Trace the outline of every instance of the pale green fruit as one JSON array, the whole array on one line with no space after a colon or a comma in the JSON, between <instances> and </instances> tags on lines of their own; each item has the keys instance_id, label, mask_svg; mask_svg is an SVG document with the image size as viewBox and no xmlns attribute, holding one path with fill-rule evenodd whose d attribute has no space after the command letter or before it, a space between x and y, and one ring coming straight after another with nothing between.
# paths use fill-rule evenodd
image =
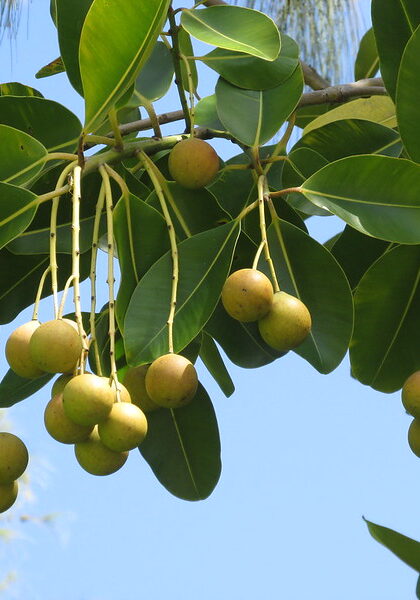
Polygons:
<instances>
[{"instance_id":1,"label":"pale green fruit","mask_svg":"<svg viewBox=\"0 0 420 600\"><path fill-rule=\"evenodd\" d=\"M109 475L120 469L126 461L128 456L128 452L115 452L106 447L101 441L96 427L86 441L80 442L75 445L75 452L76 458L82 468L90 474L100 476Z\"/></svg>"},{"instance_id":2,"label":"pale green fruit","mask_svg":"<svg viewBox=\"0 0 420 600\"><path fill-rule=\"evenodd\" d=\"M412 451L416 456L420 457L420 420L414 419L410 425L408 432L408 442L410 447Z\"/></svg>"},{"instance_id":3,"label":"pale green fruit","mask_svg":"<svg viewBox=\"0 0 420 600\"><path fill-rule=\"evenodd\" d=\"M305 304L299 299L284 292L278 292L274 294L272 307L267 315L258 322L259 329L261 336L268 345L277 350L285 352L298 346L305 340L311 329L311 316Z\"/></svg>"},{"instance_id":4,"label":"pale green fruit","mask_svg":"<svg viewBox=\"0 0 420 600\"><path fill-rule=\"evenodd\" d=\"M18 485L17 481L13 481L13 482L5 484L0 484L0 514L6 511L13 505L16 500L18 493Z\"/></svg>"},{"instance_id":5,"label":"pale green fruit","mask_svg":"<svg viewBox=\"0 0 420 600\"><path fill-rule=\"evenodd\" d=\"M132 403L139 407L145 413L162 408L151 400L147 392L145 384L145 378L149 365L143 365L136 367L131 367L124 373L123 382L130 394Z\"/></svg>"},{"instance_id":6,"label":"pale green fruit","mask_svg":"<svg viewBox=\"0 0 420 600\"><path fill-rule=\"evenodd\" d=\"M183 406L192 400L196 392L198 384L198 378L194 365L187 359L181 355L173 354L167 354L158 358L150 365L145 378L146 389L151 399L157 404L166 408L175 408Z\"/></svg>"},{"instance_id":7,"label":"pale green fruit","mask_svg":"<svg viewBox=\"0 0 420 600\"><path fill-rule=\"evenodd\" d=\"M40 324L38 320L33 320L22 325L12 332L7 341L5 351L7 361L12 370L19 376L30 379L39 377L45 373L36 365L32 359L29 348L29 343L33 333L39 328Z\"/></svg>"},{"instance_id":8,"label":"pale green fruit","mask_svg":"<svg viewBox=\"0 0 420 600\"><path fill-rule=\"evenodd\" d=\"M74 376L73 374L61 374L55 381L52 387L51 393L51 397L53 397L57 395L58 394L62 394L64 390L64 388L67 384Z\"/></svg>"},{"instance_id":9,"label":"pale green fruit","mask_svg":"<svg viewBox=\"0 0 420 600\"><path fill-rule=\"evenodd\" d=\"M73 444L77 442L82 441L88 438L93 429L93 425L89 426L78 425L68 417L64 411L63 402L63 394L59 393L54 396L47 405L44 414L44 421L46 429L53 438L59 442L66 444Z\"/></svg>"},{"instance_id":10,"label":"pale green fruit","mask_svg":"<svg viewBox=\"0 0 420 600\"><path fill-rule=\"evenodd\" d=\"M109 379L91 374L82 374L74 377L68 382L63 391L63 404L65 413L71 420L80 425L87 426L92 426L106 419L111 411L115 398L115 388L109 385Z\"/></svg>"},{"instance_id":11,"label":"pale green fruit","mask_svg":"<svg viewBox=\"0 0 420 600\"><path fill-rule=\"evenodd\" d=\"M268 313L272 305L274 295L272 284L265 274L255 269L248 268L239 270L231 274L226 281L222 290L221 299L224 307L228 314L235 319L241 322L251 322L259 320Z\"/></svg>"},{"instance_id":12,"label":"pale green fruit","mask_svg":"<svg viewBox=\"0 0 420 600\"><path fill-rule=\"evenodd\" d=\"M416 418L420 418L420 371L416 371L406 379L402 389L402 402L407 412Z\"/></svg>"},{"instance_id":13,"label":"pale green fruit","mask_svg":"<svg viewBox=\"0 0 420 600\"><path fill-rule=\"evenodd\" d=\"M49 373L67 373L74 370L81 355L82 349L82 342L78 332L76 323L66 319L56 319L41 324L31 337L30 344L30 354L34 363L41 369Z\"/></svg>"},{"instance_id":14,"label":"pale green fruit","mask_svg":"<svg viewBox=\"0 0 420 600\"><path fill-rule=\"evenodd\" d=\"M117 402L113 406L108 419L98 425L98 433L103 444L115 452L121 452L130 450L138 446L143 440L147 433L147 420L144 414L139 407L131 403Z\"/></svg>"},{"instance_id":15,"label":"pale green fruit","mask_svg":"<svg viewBox=\"0 0 420 600\"><path fill-rule=\"evenodd\" d=\"M210 144L198 138L188 138L176 144L170 152L169 157L168 165L170 173L174 180L182 186L189 189L198 189L208 185L213 181L219 169L219 158L217 154Z\"/></svg>"},{"instance_id":16,"label":"pale green fruit","mask_svg":"<svg viewBox=\"0 0 420 600\"><path fill-rule=\"evenodd\" d=\"M20 438L13 434L6 432L0 432L0 484L10 484L21 476L24 472L27 466L29 458L28 451L25 445Z\"/></svg>"}]
</instances>

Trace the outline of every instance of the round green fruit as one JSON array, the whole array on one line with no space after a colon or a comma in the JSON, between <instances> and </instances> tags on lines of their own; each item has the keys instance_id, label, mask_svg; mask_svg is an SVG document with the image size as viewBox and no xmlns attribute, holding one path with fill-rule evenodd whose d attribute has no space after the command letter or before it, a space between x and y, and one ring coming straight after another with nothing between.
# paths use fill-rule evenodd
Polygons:
<instances>
[{"instance_id":1,"label":"round green fruit","mask_svg":"<svg viewBox=\"0 0 420 600\"><path fill-rule=\"evenodd\" d=\"M162 356L157 359L150 365L145 378L146 390L152 401L161 406L167 408L177 408L185 405L192 400L196 392L198 384L198 378L194 365L187 359L180 355L171 353Z\"/></svg>"},{"instance_id":2,"label":"round green fruit","mask_svg":"<svg viewBox=\"0 0 420 600\"><path fill-rule=\"evenodd\" d=\"M27 466L29 458L28 451L25 445L20 438L13 434L6 432L0 432L0 485L9 484L18 479L24 472Z\"/></svg>"},{"instance_id":3,"label":"round green fruit","mask_svg":"<svg viewBox=\"0 0 420 600\"><path fill-rule=\"evenodd\" d=\"M79 335L76 323L67 319L56 319L41 324L32 335L29 346L32 360L40 369L49 373L67 373L74 370L81 355L82 349L82 342Z\"/></svg>"},{"instance_id":4,"label":"round green fruit","mask_svg":"<svg viewBox=\"0 0 420 600\"><path fill-rule=\"evenodd\" d=\"M121 468L127 460L128 452L115 452L104 445L101 441L96 426L88 439L75 445L75 455L78 462L83 469L92 475L103 476L112 474Z\"/></svg>"},{"instance_id":5,"label":"round green fruit","mask_svg":"<svg viewBox=\"0 0 420 600\"><path fill-rule=\"evenodd\" d=\"M305 340L311 329L311 317L306 305L299 299L282 291L274 294L272 306L268 314L259 321L258 325L261 336L268 345L279 351L286 352L298 346Z\"/></svg>"},{"instance_id":6,"label":"round green fruit","mask_svg":"<svg viewBox=\"0 0 420 600\"><path fill-rule=\"evenodd\" d=\"M53 397L57 395L58 394L62 394L64 390L64 388L67 384L74 376L73 374L61 374L55 381L52 387L51 392L51 397Z\"/></svg>"},{"instance_id":7,"label":"round green fruit","mask_svg":"<svg viewBox=\"0 0 420 600\"><path fill-rule=\"evenodd\" d=\"M40 324L36 319L19 326L9 337L6 344L5 351L7 361L12 370L19 376L30 379L39 377L45 373L34 362L31 356L29 348L30 339L35 331L39 328Z\"/></svg>"},{"instance_id":8,"label":"round green fruit","mask_svg":"<svg viewBox=\"0 0 420 600\"><path fill-rule=\"evenodd\" d=\"M144 413L162 408L152 401L147 392L145 384L145 379L147 371L149 367L148 365L142 365L137 367L130 367L125 373L123 379L123 383L130 395L132 403L139 407Z\"/></svg>"},{"instance_id":9,"label":"round green fruit","mask_svg":"<svg viewBox=\"0 0 420 600\"><path fill-rule=\"evenodd\" d=\"M230 275L223 286L221 298L225 309L231 317L241 322L251 322L259 320L267 314L272 306L274 294L272 284L265 274L255 269L246 268L236 271Z\"/></svg>"},{"instance_id":10,"label":"round green fruit","mask_svg":"<svg viewBox=\"0 0 420 600\"><path fill-rule=\"evenodd\" d=\"M144 414L139 407L132 403L118 402L113 405L108 419L98 425L98 432L102 443L110 449L116 452L121 452L133 449L141 443L147 434L147 420Z\"/></svg>"},{"instance_id":11,"label":"round green fruit","mask_svg":"<svg viewBox=\"0 0 420 600\"><path fill-rule=\"evenodd\" d=\"M92 426L102 421L106 420L112 408L116 395L115 388L109 384L108 378L102 377L92 374L84 374L73 377L68 383L63 390L63 404L65 413L70 420L77 424L85 426Z\"/></svg>"},{"instance_id":12,"label":"round green fruit","mask_svg":"<svg viewBox=\"0 0 420 600\"><path fill-rule=\"evenodd\" d=\"M420 418L420 371L416 371L406 379L402 389L402 402L407 412L416 418Z\"/></svg>"},{"instance_id":13,"label":"round green fruit","mask_svg":"<svg viewBox=\"0 0 420 600\"><path fill-rule=\"evenodd\" d=\"M414 419L410 425L408 432L408 442L411 449L414 454L418 457L420 457L420 420Z\"/></svg>"},{"instance_id":14,"label":"round green fruit","mask_svg":"<svg viewBox=\"0 0 420 600\"><path fill-rule=\"evenodd\" d=\"M88 438L93 429L93 425L89 426L78 425L67 416L64 410L63 401L63 394L59 393L54 396L47 405L44 414L44 421L46 429L51 436L57 441L66 444L73 444L84 440Z\"/></svg>"},{"instance_id":15,"label":"round green fruit","mask_svg":"<svg viewBox=\"0 0 420 600\"><path fill-rule=\"evenodd\" d=\"M174 180L182 186L189 189L198 189L209 185L214 179L219 169L219 158L217 154L210 144L198 138L188 138L176 144L170 153L168 165L170 173Z\"/></svg>"},{"instance_id":16,"label":"round green fruit","mask_svg":"<svg viewBox=\"0 0 420 600\"><path fill-rule=\"evenodd\" d=\"M18 493L18 485L17 481L13 481L13 482L5 484L0 484L0 514L6 511L13 505L16 500Z\"/></svg>"}]
</instances>

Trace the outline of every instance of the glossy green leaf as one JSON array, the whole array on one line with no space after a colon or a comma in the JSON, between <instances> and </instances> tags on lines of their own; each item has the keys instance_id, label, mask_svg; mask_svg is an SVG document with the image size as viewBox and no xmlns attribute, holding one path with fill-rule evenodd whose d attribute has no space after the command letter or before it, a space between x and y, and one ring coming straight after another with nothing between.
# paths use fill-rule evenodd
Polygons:
<instances>
[{"instance_id":1,"label":"glossy green leaf","mask_svg":"<svg viewBox=\"0 0 420 600\"><path fill-rule=\"evenodd\" d=\"M195 120L196 124L202 127L222 131L226 130L225 129L219 118L217 111L217 103L216 96L214 93L213 95L202 98L195 107Z\"/></svg>"},{"instance_id":2,"label":"glossy green leaf","mask_svg":"<svg viewBox=\"0 0 420 600\"><path fill-rule=\"evenodd\" d=\"M80 135L82 126L78 118L69 110L57 102L43 98L31 97L21 97L1 96L0 101L0 123L19 129L41 142L49 152L74 152L77 148L77 142Z\"/></svg>"},{"instance_id":3,"label":"glossy green leaf","mask_svg":"<svg viewBox=\"0 0 420 600\"><path fill-rule=\"evenodd\" d=\"M142 455L148 463L160 483L174 495L185 500L196 501L205 499L211 494L219 479L221 471L220 446L219 432L216 418L212 404L206 391L200 384L196 395L192 402L185 407L174 410L161 409L148 414L148 433L144 441L139 448Z\"/></svg>"},{"instance_id":4,"label":"glossy green leaf","mask_svg":"<svg viewBox=\"0 0 420 600\"><path fill-rule=\"evenodd\" d=\"M16 237L27 228L34 216L37 208L36 201L36 195L25 189L5 183L0 183L0 248L4 247L5 245ZM25 208L29 207L23 212L14 217L12 216Z\"/></svg>"},{"instance_id":5,"label":"glossy green leaf","mask_svg":"<svg viewBox=\"0 0 420 600\"><path fill-rule=\"evenodd\" d=\"M203 331L203 335L200 353L200 357L209 372L215 380L224 394L228 397L232 395L235 390L235 387L218 349L212 337L207 332Z\"/></svg>"},{"instance_id":6,"label":"glossy green leaf","mask_svg":"<svg viewBox=\"0 0 420 600\"><path fill-rule=\"evenodd\" d=\"M420 244L420 198L418 192L420 184L420 166L406 160L380 156L355 156L345 158L328 165L316 173L305 182L301 188L306 197L316 205L331 211L360 232L389 241L405 244Z\"/></svg>"},{"instance_id":7,"label":"glossy green leaf","mask_svg":"<svg viewBox=\"0 0 420 600\"><path fill-rule=\"evenodd\" d=\"M389 528L379 525L364 519L367 525L369 532L373 538L384 546L409 566L418 572L420 572L420 542L414 540Z\"/></svg>"},{"instance_id":8,"label":"glossy green leaf","mask_svg":"<svg viewBox=\"0 0 420 600\"><path fill-rule=\"evenodd\" d=\"M116 303L116 315L119 326L123 332L124 319L126 311L132 295L138 283L147 271L169 248L169 241L166 224L162 216L153 208L132 194L127 198L121 198L114 209L114 232L117 245L121 276L121 281Z\"/></svg>"},{"instance_id":9,"label":"glossy green leaf","mask_svg":"<svg viewBox=\"0 0 420 600\"><path fill-rule=\"evenodd\" d=\"M372 21L380 62L380 70L386 87L391 97L395 98L398 73L403 52L409 39L417 27L420 23L420 3L416 0L389 0L385 2L382 0L372 0Z\"/></svg>"},{"instance_id":10,"label":"glossy green leaf","mask_svg":"<svg viewBox=\"0 0 420 600\"><path fill-rule=\"evenodd\" d=\"M188 33L200 41L222 48L245 53L270 61L274 60L280 52L281 46L279 31L272 19L260 12L250 9L233 6L215 6L196 10L183 9L181 19L181 24Z\"/></svg>"},{"instance_id":11,"label":"glossy green leaf","mask_svg":"<svg viewBox=\"0 0 420 600\"><path fill-rule=\"evenodd\" d=\"M43 97L43 95L36 89L17 82L9 82L0 84L0 96L9 96L30 96Z\"/></svg>"},{"instance_id":12,"label":"glossy green leaf","mask_svg":"<svg viewBox=\"0 0 420 600\"><path fill-rule=\"evenodd\" d=\"M308 338L294 350L322 373L329 373L339 365L347 351L353 327L353 305L350 287L342 269L327 249L301 230L286 221L278 220L271 225L268 231L270 249L281 289L301 299L309 309L312 319L312 329ZM259 267L266 270L266 265L261 262Z\"/></svg>"},{"instance_id":13,"label":"glossy green leaf","mask_svg":"<svg viewBox=\"0 0 420 600\"><path fill-rule=\"evenodd\" d=\"M206 65L215 71L230 83L241 88L252 90L261 90L270 89L278 86L289 78L294 72L299 62L298 58L299 50L295 40L282 34L282 46L280 54L275 60L270 62L250 55L220 48L217 48L205 56L202 60Z\"/></svg>"},{"instance_id":14,"label":"glossy green leaf","mask_svg":"<svg viewBox=\"0 0 420 600\"><path fill-rule=\"evenodd\" d=\"M17 403L22 401L41 389L52 379L53 375L51 374L47 374L35 379L22 378L9 369L0 383L0 408L7 408L12 406Z\"/></svg>"},{"instance_id":15,"label":"glossy green leaf","mask_svg":"<svg viewBox=\"0 0 420 600\"><path fill-rule=\"evenodd\" d=\"M332 105L326 104L320 105L314 105L304 106L296 110L296 118L295 125L300 128L306 128L310 122L318 117L323 114L327 113L332 107Z\"/></svg>"},{"instance_id":16,"label":"glossy green leaf","mask_svg":"<svg viewBox=\"0 0 420 600\"><path fill-rule=\"evenodd\" d=\"M35 75L36 80L37 79L49 77L66 71L62 58L58 57L40 69L38 71Z\"/></svg>"},{"instance_id":17,"label":"glossy green leaf","mask_svg":"<svg viewBox=\"0 0 420 600\"><path fill-rule=\"evenodd\" d=\"M117 119L119 124L121 125L135 121L139 120L141 118L140 109L136 107L125 106L117 110ZM112 131L112 127L110 123L108 116L97 129L96 127L94 134L97 135L108 135ZM126 142L137 137L137 131L132 133L124 136L124 141Z\"/></svg>"},{"instance_id":18,"label":"glossy green leaf","mask_svg":"<svg viewBox=\"0 0 420 600\"><path fill-rule=\"evenodd\" d=\"M43 167L47 154L47 150L39 141L27 134L12 127L4 125L0 125L0 180L17 185L22 185L28 182L39 174Z\"/></svg>"},{"instance_id":19,"label":"glossy green leaf","mask_svg":"<svg viewBox=\"0 0 420 600\"><path fill-rule=\"evenodd\" d=\"M200 332L211 315L216 305L229 270L240 226L235 221L196 235L178 244L179 264L179 278L176 309L173 328L174 352L179 352ZM125 344L128 362L133 366L151 362L157 357L168 351L168 330L167 321L170 305L172 281L172 254L168 252L153 265L136 287L127 310L124 327L125 335Z\"/></svg>"},{"instance_id":20,"label":"glossy green leaf","mask_svg":"<svg viewBox=\"0 0 420 600\"><path fill-rule=\"evenodd\" d=\"M418 116L418 107L415 99L419 96L420 90L419 72L420 68L420 25L413 34L406 47L402 57L398 78L396 95L397 115L399 130L406 150L409 156L418 163L420 163L420 128Z\"/></svg>"},{"instance_id":21,"label":"glossy green leaf","mask_svg":"<svg viewBox=\"0 0 420 600\"><path fill-rule=\"evenodd\" d=\"M299 66L290 77L280 85L272 89L261 91L245 90L232 85L222 79L219 80L216 86L217 110L220 119L227 131L244 144L250 146L256 146L264 144L274 136L298 104L303 88L303 80L301 68Z\"/></svg>"},{"instance_id":22,"label":"glossy green leaf","mask_svg":"<svg viewBox=\"0 0 420 600\"><path fill-rule=\"evenodd\" d=\"M178 42L181 54L185 56L194 56L194 50L192 44L191 38L187 31L181 27L178 33ZM188 63L194 91L197 89L198 81L198 74L195 60L189 60ZM181 70L182 82L184 89L189 93L189 85L188 74L185 62L181 59L180 66Z\"/></svg>"},{"instance_id":23,"label":"glossy green leaf","mask_svg":"<svg viewBox=\"0 0 420 600\"><path fill-rule=\"evenodd\" d=\"M388 127L365 120L347 119L329 123L306 134L294 145L293 150L303 147L311 148L320 154L330 162L350 155L367 154L381 154L389 156L400 156L402 145L399 134Z\"/></svg>"},{"instance_id":24,"label":"glossy green leaf","mask_svg":"<svg viewBox=\"0 0 420 600\"><path fill-rule=\"evenodd\" d=\"M165 19L170 0L150 0L146 3L142 0L115 0L111 3L107 0L95 0L86 17L81 34L79 55L81 75L85 99L85 133L90 132L103 117L116 103L134 81L138 73L152 51ZM98 56L105 56L106 60L98 61Z\"/></svg>"},{"instance_id":25,"label":"glossy green leaf","mask_svg":"<svg viewBox=\"0 0 420 600\"><path fill-rule=\"evenodd\" d=\"M161 42L157 42L154 47L152 52L142 68L136 80L134 92L132 99L128 103L129 106L138 106L142 104L141 96L152 102L162 98L168 91L174 75L174 68L170 50Z\"/></svg>"},{"instance_id":26,"label":"glossy green leaf","mask_svg":"<svg viewBox=\"0 0 420 600\"><path fill-rule=\"evenodd\" d=\"M68 0L56 0L56 20L59 44L61 56L69 81L78 93L83 96L83 88L80 70L79 59L79 47L82 29L86 16L94 0L72 0L69 4Z\"/></svg>"},{"instance_id":27,"label":"glossy green leaf","mask_svg":"<svg viewBox=\"0 0 420 600\"><path fill-rule=\"evenodd\" d=\"M320 154L310 148L302 147L290 152L283 168L283 188L298 187L309 177L329 162ZM292 193L287 195L287 202L296 210L308 215L327 216L331 215L330 212L315 205L307 200L303 194L296 193Z\"/></svg>"},{"instance_id":28,"label":"glossy green leaf","mask_svg":"<svg viewBox=\"0 0 420 600\"><path fill-rule=\"evenodd\" d=\"M355 64L355 80L357 80L374 77L378 71L379 67L379 60L375 37L374 31L371 27L364 35L361 40Z\"/></svg>"},{"instance_id":29,"label":"glossy green leaf","mask_svg":"<svg viewBox=\"0 0 420 600\"><path fill-rule=\"evenodd\" d=\"M420 367L417 332L420 325L420 246L400 246L388 251L375 262L362 278L356 290L355 299L355 328L350 353L353 375L361 382L383 392L393 392L401 388L406 378Z\"/></svg>"}]
</instances>

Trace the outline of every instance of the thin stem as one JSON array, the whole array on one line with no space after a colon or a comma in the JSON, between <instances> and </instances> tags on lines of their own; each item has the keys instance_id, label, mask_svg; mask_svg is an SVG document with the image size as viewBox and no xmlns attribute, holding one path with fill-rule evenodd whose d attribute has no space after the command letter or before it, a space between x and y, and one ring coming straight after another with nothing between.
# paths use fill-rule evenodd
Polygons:
<instances>
[{"instance_id":1,"label":"thin stem","mask_svg":"<svg viewBox=\"0 0 420 600\"><path fill-rule=\"evenodd\" d=\"M77 154L65 153L55 152L53 153L48 153L46 157L46 162L59 159L60 160L64 160L75 161L79 160Z\"/></svg>"},{"instance_id":2,"label":"thin stem","mask_svg":"<svg viewBox=\"0 0 420 600\"><path fill-rule=\"evenodd\" d=\"M41 277L38 288L35 300L33 311L32 320L38 320L39 304L41 299L42 293L46 278L49 273L51 269L51 266L48 266L44 271L42 276Z\"/></svg>"},{"instance_id":3,"label":"thin stem","mask_svg":"<svg viewBox=\"0 0 420 600\"><path fill-rule=\"evenodd\" d=\"M116 147L117 143L117 142L115 138L113 138L106 136L92 135L88 134L84 139L86 144L98 144L112 146Z\"/></svg>"},{"instance_id":4,"label":"thin stem","mask_svg":"<svg viewBox=\"0 0 420 600\"><path fill-rule=\"evenodd\" d=\"M147 113L151 123L155 137L162 139L161 138L163 137L158 118L153 105L149 100L138 92L135 92L139 99L142 105L145 109Z\"/></svg>"},{"instance_id":5,"label":"thin stem","mask_svg":"<svg viewBox=\"0 0 420 600\"><path fill-rule=\"evenodd\" d=\"M120 150L123 148L124 144L119 125L117 114L115 107L109 111L108 116L114 136L115 140L115 149Z\"/></svg>"},{"instance_id":6,"label":"thin stem","mask_svg":"<svg viewBox=\"0 0 420 600\"><path fill-rule=\"evenodd\" d=\"M145 153L141 153L141 157L145 168L153 184L161 205L162 211L167 225L170 241L173 271L172 272L172 284L169 316L167 320L168 330L168 349L169 353L174 353L173 338L173 324L176 307L177 297L177 292L179 277L179 259L175 233L172 220L167 206L164 193L157 174L158 170L154 163Z\"/></svg>"},{"instance_id":7,"label":"thin stem","mask_svg":"<svg viewBox=\"0 0 420 600\"><path fill-rule=\"evenodd\" d=\"M178 34L179 28L175 21L174 11L171 6L168 11L168 17L170 25L170 31L172 39L172 44L173 46L171 51L173 60L175 75L175 83L177 87L180 101L186 125L186 131L187 133L191 132L191 120L182 79L182 72L180 62L180 58L181 54Z\"/></svg>"},{"instance_id":8,"label":"thin stem","mask_svg":"<svg viewBox=\"0 0 420 600\"><path fill-rule=\"evenodd\" d=\"M269 193L270 197L273 198L279 197L292 193L300 193L302 192L302 188L298 187L293 187L289 188L285 188L285 189Z\"/></svg>"},{"instance_id":9,"label":"thin stem","mask_svg":"<svg viewBox=\"0 0 420 600\"><path fill-rule=\"evenodd\" d=\"M104 166L109 176L117 183L121 190L122 196L125 197L129 197L130 193L130 191L125 181L113 168L106 164Z\"/></svg>"},{"instance_id":10,"label":"thin stem","mask_svg":"<svg viewBox=\"0 0 420 600\"><path fill-rule=\"evenodd\" d=\"M180 58L183 62L187 76L190 108L190 112L189 110L191 124L190 125L190 132L192 138L194 135L195 111L195 107L194 96L195 92L193 79L191 70L189 62L183 54L180 54Z\"/></svg>"},{"instance_id":11,"label":"thin stem","mask_svg":"<svg viewBox=\"0 0 420 600\"><path fill-rule=\"evenodd\" d=\"M107 239L108 261L108 275L107 279L109 295L109 327L110 349L110 385L115 384L117 401L121 401L115 354L115 337L116 333L115 322L115 301L114 286L115 282L114 271L114 245L113 222L113 202L111 185L109 176L106 167L102 166L98 169L102 177L105 195L105 200L107 223Z\"/></svg>"},{"instance_id":12,"label":"thin stem","mask_svg":"<svg viewBox=\"0 0 420 600\"><path fill-rule=\"evenodd\" d=\"M271 168L274 160L279 159L285 160L285 157L279 157L278 155L285 151L286 149L294 128L296 119L296 113L293 113L290 118L286 129L284 134L277 144L272 153L270 157L271 161L270 160L264 169L264 174L267 175Z\"/></svg>"},{"instance_id":13,"label":"thin stem","mask_svg":"<svg viewBox=\"0 0 420 600\"><path fill-rule=\"evenodd\" d=\"M259 204L258 200L255 200L254 202L244 208L239 214L236 218L235 220L240 221L248 215L253 210L259 206Z\"/></svg>"},{"instance_id":14,"label":"thin stem","mask_svg":"<svg viewBox=\"0 0 420 600\"><path fill-rule=\"evenodd\" d=\"M258 269L258 265L261 254L265 247L265 241L261 241L256 254L251 268L255 270Z\"/></svg>"},{"instance_id":15,"label":"thin stem","mask_svg":"<svg viewBox=\"0 0 420 600\"><path fill-rule=\"evenodd\" d=\"M265 209L265 200L269 197L267 194L267 183L264 175L259 177L258 182L258 198L259 214L261 237L261 244L264 244L264 252L265 258L269 266L271 276L273 284L274 292L279 292L280 290L273 262L270 253L266 230Z\"/></svg>"},{"instance_id":16,"label":"thin stem","mask_svg":"<svg viewBox=\"0 0 420 600\"><path fill-rule=\"evenodd\" d=\"M102 377L102 370L98 346L96 336L96 268L99 238L99 230L101 218L105 200L105 188L102 184L99 194L96 206L92 238L92 248L90 273L91 293L90 329L91 345L93 345L96 367L97 374Z\"/></svg>"},{"instance_id":17,"label":"thin stem","mask_svg":"<svg viewBox=\"0 0 420 600\"><path fill-rule=\"evenodd\" d=\"M74 278L73 273L68 277L68 278L65 284L62 294L62 296L57 316L57 319L62 319L63 314L66 301L68 293L70 286L72 283Z\"/></svg>"}]
</instances>

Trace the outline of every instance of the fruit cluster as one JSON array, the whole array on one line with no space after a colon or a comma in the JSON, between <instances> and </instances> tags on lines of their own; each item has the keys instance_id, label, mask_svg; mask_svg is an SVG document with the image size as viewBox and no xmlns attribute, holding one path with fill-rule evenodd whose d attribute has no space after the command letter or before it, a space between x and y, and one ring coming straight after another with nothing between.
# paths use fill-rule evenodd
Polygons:
<instances>
[{"instance_id":1,"label":"fruit cluster","mask_svg":"<svg viewBox=\"0 0 420 600\"><path fill-rule=\"evenodd\" d=\"M0 513L9 509L14 503L18 494L18 484L17 479L22 476L27 466L29 458L27 448L20 438L13 434L6 432L0 432Z\"/></svg>"},{"instance_id":2,"label":"fruit cluster","mask_svg":"<svg viewBox=\"0 0 420 600\"><path fill-rule=\"evenodd\" d=\"M410 375L405 382L402 389L402 402L404 407L408 414L412 415L414 418L410 425L408 432L408 442L412 451L416 456L420 457L420 371L417 371Z\"/></svg>"}]
</instances>

